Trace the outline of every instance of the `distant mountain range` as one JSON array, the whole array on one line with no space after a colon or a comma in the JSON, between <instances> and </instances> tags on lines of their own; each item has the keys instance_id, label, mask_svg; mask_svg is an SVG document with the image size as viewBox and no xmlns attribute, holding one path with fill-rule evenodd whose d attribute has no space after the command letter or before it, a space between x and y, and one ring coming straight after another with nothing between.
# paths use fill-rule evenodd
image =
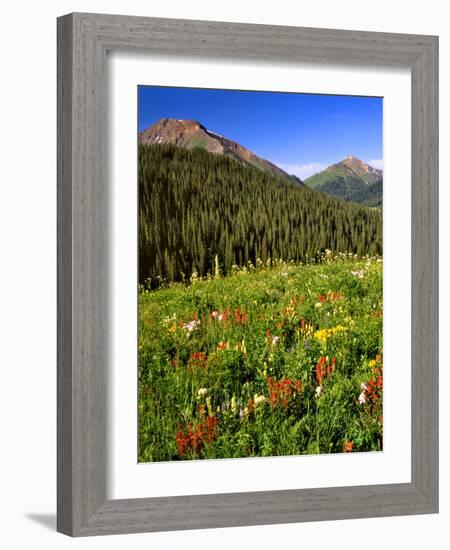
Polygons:
<instances>
[{"instance_id":1,"label":"distant mountain range","mask_svg":"<svg viewBox=\"0 0 450 550\"><path fill-rule=\"evenodd\" d=\"M169 118L162 118L139 134L140 143L149 145L156 144L170 144L191 150L197 148L203 149L211 153L232 158L245 165L254 167L263 172L283 178L298 185L305 185L313 189L339 198L348 202L352 202L371 207L382 207L382 192L383 172L350 155L343 160L308 178L304 182L297 176L289 174L273 163L257 155L240 144L208 129L196 120L184 120Z\"/></svg>"},{"instance_id":2,"label":"distant mountain range","mask_svg":"<svg viewBox=\"0 0 450 550\"><path fill-rule=\"evenodd\" d=\"M271 162L257 155L248 149L236 142L209 130L199 122L194 120L182 120L170 118L163 118L142 132L139 137L142 144L161 144L170 143L187 149L202 148L209 152L230 157L240 162L254 167L264 172L285 178L297 184L304 184L299 177L289 174Z\"/></svg>"},{"instance_id":3,"label":"distant mountain range","mask_svg":"<svg viewBox=\"0 0 450 550\"><path fill-rule=\"evenodd\" d=\"M355 202L366 206L375 207L382 207L383 175L383 171L375 168L360 160L353 156L349 156L340 162L332 165L320 172L311 176L304 181L304 184L311 188L340 198L349 202Z\"/></svg>"}]
</instances>

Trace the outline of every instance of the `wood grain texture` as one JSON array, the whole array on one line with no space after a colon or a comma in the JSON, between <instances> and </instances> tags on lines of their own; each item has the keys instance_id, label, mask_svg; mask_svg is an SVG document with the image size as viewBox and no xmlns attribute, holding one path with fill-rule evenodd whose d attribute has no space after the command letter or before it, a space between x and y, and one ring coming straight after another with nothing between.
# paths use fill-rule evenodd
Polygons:
<instances>
[{"instance_id":1,"label":"wood grain texture","mask_svg":"<svg viewBox=\"0 0 450 550\"><path fill-rule=\"evenodd\" d=\"M432 513L438 510L438 127L438 37L364 32L87 14L71 14L58 19L58 531L74 536L264 524L395 515ZM290 63L309 62L339 65L355 64L408 67L412 75L412 450L412 481L406 484L205 495L107 501L106 496L106 455L108 344L108 186L106 170L106 51L124 49L179 56L221 57Z\"/></svg>"},{"instance_id":2,"label":"wood grain texture","mask_svg":"<svg viewBox=\"0 0 450 550\"><path fill-rule=\"evenodd\" d=\"M438 286L438 256L439 252L438 233L438 43L436 38L419 56L412 68L412 216L411 248L412 254L412 287L411 330L412 352L412 478L417 489L430 497L438 509L438 311L439 307Z\"/></svg>"},{"instance_id":3,"label":"wood grain texture","mask_svg":"<svg viewBox=\"0 0 450 550\"><path fill-rule=\"evenodd\" d=\"M72 233L71 229L72 209L71 179L72 157L72 62L71 56L72 48L72 31L71 16L58 20L58 49L57 68L58 98L57 111L58 115L57 172L58 183L57 192L58 217L57 222L57 360L58 365L57 376L57 391L58 395L57 414L58 435L57 456L57 530L64 532L71 533L73 492L72 489L72 447L71 436L72 414L72 386L71 382L72 370L72 294L71 290L72 270L71 254L72 248Z\"/></svg>"}]
</instances>

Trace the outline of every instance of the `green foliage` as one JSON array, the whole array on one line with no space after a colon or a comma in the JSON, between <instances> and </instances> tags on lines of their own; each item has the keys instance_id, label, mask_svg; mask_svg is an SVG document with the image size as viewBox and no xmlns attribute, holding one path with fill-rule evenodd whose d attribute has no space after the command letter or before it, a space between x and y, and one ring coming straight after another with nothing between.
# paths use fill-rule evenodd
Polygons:
<instances>
[{"instance_id":1,"label":"green foliage","mask_svg":"<svg viewBox=\"0 0 450 550\"><path fill-rule=\"evenodd\" d=\"M316 189L327 183L332 179L337 178L345 178L349 177L349 172L346 167L337 165L333 165L333 166L319 172L309 177L305 180L305 184L312 189ZM360 179L355 173L354 177L360 181Z\"/></svg>"},{"instance_id":2,"label":"green foliage","mask_svg":"<svg viewBox=\"0 0 450 550\"><path fill-rule=\"evenodd\" d=\"M353 195L349 195L345 200L356 202L371 207L381 208L383 200L383 179L368 185L365 189L361 190Z\"/></svg>"},{"instance_id":3,"label":"green foliage","mask_svg":"<svg viewBox=\"0 0 450 550\"><path fill-rule=\"evenodd\" d=\"M343 166L335 165L306 179L305 184L310 188L347 201L370 207L382 207L382 202L383 185L381 179L372 183L369 178L369 175L366 176L353 173Z\"/></svg>"},{"instance_id":4,"label":"green foliage","mask_svg":"<svg viewBox=\"0 0 450 550\"><path fill-rule=\"evenodd\" d=\"M187 459L293 455L350 451L374 451L382 449L382 265L380 258L357 258L325 252L319 264L300 264L289 261L259 261L241 268L236 267L225 277L217 273L202 279L195 276L190 284L172 283L158 290L139 289L139 461L161 461Z\"/></svg>"},{"instance_id":5,"label":"green foliage","mask_svg":"<svg viewBox=\"0 0 450 550\"><path fill-rule=\"evenodd\" d=\"M152 289L171 281L187 281L195 271L200 277L214 272L216 254L222 275L230 273L233 265L243 266L260 258L265 262L268 258L302 261L314 258L323 250L375 255L382 252L382 225L380 212L353 204L349 204L249 166L225 156L215 155L199 148L188 150L171 145L141 145L139 149L139 279L141 283L148 281Z\"/></svg>"},{"instance_id":6,"label":"green foliage","mask_svg":"<svg viewBox=\"0 0 450 550\"><path fill-rule=\"evenodd\" d=\"M338 176L315 188L316 190L342 199L348 202L353 202L372 207L382 207L383 186L382 180L373 183L365 184L358 176L352 177L348 177Z\"/></svg>"}]
</instances>

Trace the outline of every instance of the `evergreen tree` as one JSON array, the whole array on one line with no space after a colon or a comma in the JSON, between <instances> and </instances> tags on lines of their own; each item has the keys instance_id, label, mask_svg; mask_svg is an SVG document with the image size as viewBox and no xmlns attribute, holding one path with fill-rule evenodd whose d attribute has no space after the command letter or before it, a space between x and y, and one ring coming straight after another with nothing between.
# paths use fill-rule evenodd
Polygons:
<instances>
[{"instance_id":1,"label":"evergreen tree","mask_svg":"<svg viewBox=\"0 0 450 550\"><path fill-rule=\"evenodd\" d=\"M268 259L303 260L316 257L326 248L336 251L375 255L382 253L382 219L380 211L352 204L250 167L228 157L213 154L200 149L189 150L167 144L163 145L141 145L139 151L139 282L149 281L154 288L163 280L178 281L188 279L195 270L199 276L215 273L216 255L223 275L229 273L233 264L255 263L257 258Z\"/></svg>"}]
</instances>

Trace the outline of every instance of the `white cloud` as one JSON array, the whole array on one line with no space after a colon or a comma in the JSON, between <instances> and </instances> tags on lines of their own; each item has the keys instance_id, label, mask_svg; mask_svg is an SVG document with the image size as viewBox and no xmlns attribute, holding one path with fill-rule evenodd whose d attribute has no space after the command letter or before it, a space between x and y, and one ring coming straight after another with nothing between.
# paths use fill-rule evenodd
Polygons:
<instances>
[{"instance_id":1,"label":"white cloud","mask_svg":"<svg viewBox=\"0 0 450 550\"><path fill-rule=\"evenodd\" d=\"M305 164L276 164L281 168L289 174L293 174L297 176L303 180L314 174L323 170L328 166L327 164L316 162Z\"/></svg>"},{"instance_id":2,"label":"white cloud","mask_svg":"<svg viewBox=\"0 0 450 550\"><path fill-rule=\"evenodd\" d=\"M382 170L384 165L383 159L372 159L374 160L370 160L366 161L368 165L373 167L374 168Z\"/></svg>"}]
</instances>

